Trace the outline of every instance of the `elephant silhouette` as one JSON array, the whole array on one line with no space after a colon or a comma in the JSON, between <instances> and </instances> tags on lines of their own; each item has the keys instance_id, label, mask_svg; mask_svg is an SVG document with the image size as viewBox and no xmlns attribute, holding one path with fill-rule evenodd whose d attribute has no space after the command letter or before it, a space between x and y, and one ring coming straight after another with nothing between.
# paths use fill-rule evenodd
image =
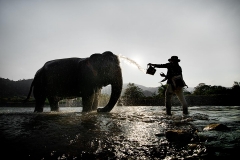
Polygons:
<instances>
[{"instance_id":1,"label":"elephant silhouette","mask_svg":"<svg viewBox=\"0 0 240 160\"><path fill-rule=\"evenodd\" d=\"M46 62L36 73L33 81L31 85L29 93L25 101L29 99L33 89L33 94L36 101L35 108L34 112L43 112L43 109L46 98L48 99L50 105L51 111L59 111L58 102L63 99L82 97L83 112L87 112L95 110L99 112L110 112L117 102L121 94L123 81L122 78L122 73L118 56L109 51L107 51L101 54L93 54L89 57L85 58L74 58L58 59ZM112 91L109 102L106 106L102 108L98 108L99 96L101 92L101 88L110 84L112 89Z\"/></svg>"}]
</instances>

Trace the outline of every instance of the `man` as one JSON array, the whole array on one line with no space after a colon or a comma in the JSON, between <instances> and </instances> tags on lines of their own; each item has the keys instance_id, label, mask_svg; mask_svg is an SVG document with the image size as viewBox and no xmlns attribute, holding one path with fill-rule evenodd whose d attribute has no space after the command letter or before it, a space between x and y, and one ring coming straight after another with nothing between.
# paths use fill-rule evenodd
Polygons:
<instances>
[{"instance_id":1,"label":"man","mask_svg":"<svg viewBox=\"0 0 240 160\"><path fill-rule=\"evenodd\" d=\"M183 109L183 114L188 114L188 105L185 99L183 92L183 87L186 86L186 85L182 77L182 70L178 63L180 60L177 56L173 56L169 59L167 60L171 63L161 64L153 64L149 63L149 65L150 65L157 68L167 68L167 75L166 75L162 73L160 74L161 76L166 78L167 80L167 88L165 94L165 99L166 113L169 115L171 115L171 99L174 93L176 94L178 98L182 105Z\"/></svg>"}]
</instances>

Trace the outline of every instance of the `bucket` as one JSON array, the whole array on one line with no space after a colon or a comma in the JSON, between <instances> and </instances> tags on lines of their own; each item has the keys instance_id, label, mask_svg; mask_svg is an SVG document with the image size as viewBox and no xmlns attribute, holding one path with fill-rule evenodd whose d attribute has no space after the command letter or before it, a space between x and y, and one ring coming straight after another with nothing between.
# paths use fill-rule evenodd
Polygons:
<instances>
[{"instance_id":1,"label":"bucket","mask_svg":"<svg viewBox=\"0 0 240 160\"><path fill-rule=\"evenodd\" d=\"M156 69L150 65L148 63L147 67L148 66L146 73L147 74L154 75L156 71Z\"/></svg>"}]
</instances>

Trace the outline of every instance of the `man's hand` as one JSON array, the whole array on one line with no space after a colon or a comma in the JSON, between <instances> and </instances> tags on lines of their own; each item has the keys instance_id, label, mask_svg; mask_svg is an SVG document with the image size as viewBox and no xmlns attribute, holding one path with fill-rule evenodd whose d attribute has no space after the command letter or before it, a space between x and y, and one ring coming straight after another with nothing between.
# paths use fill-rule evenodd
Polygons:
<instances>
[{"instance_id":1,"label":"man's hand","mask_svg":"<svg viewBox=\"0 0 240 160\"><path fill-rule=\"evenodd\" d=\"M148 65L153 66L155 66L155 64L149 63L148 64Z\"/></svg>"},{"instance_id":2,"label":"man's hand","mask_svg":"<svg viewBox=\"0 0 240 160\"><path fill-rule=\"evenodd\" d=\"M159 74L163 77L166 77L166 75L162 72Z\"/></svg>"}]
</instances>

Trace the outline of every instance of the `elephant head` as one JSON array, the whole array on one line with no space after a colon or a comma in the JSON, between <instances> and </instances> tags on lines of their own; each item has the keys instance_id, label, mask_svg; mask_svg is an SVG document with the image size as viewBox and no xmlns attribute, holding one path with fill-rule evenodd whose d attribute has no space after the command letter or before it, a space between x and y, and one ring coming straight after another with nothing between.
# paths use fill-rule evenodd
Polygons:
<instances>
[{"instance_id":1,"label":"elephant head","mask_svg":"<svg viewBox=\"0 0 240 160\"><path fill-rule=\"evenodd\" d=\"M110 112L117 102L121 94L123 81L122 78L122 73L120 65L120 62L117 56L112 53L113 52L107 51L101 54L94 54L90 56L89 61L90 65L90 69L91 69L95 78L94 78L96 83L102 85L102 86L106 86L110 84L112 88L112 92L108 104L103 108L98 108L97 112Z\"/></svg>"}]
</instances>

